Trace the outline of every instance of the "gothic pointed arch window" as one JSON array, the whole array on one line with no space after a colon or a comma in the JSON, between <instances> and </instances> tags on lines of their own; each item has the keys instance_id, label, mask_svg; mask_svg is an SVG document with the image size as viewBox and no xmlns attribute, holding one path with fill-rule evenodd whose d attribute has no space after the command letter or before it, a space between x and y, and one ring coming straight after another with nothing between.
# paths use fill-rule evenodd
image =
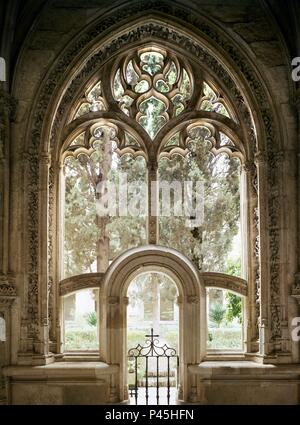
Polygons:
<instances>
[{"instance_id":1,"label":"gothic pointed arch window","mask_svg":"<svg viewBox=\"0 0 300 425\"><path fill-rule=\"evenodd\" d=\"M61 238L63 255L61 276L64 280L85 274L104 274L112 261L120 254L134 247L153 244L174 248L189 258L196 266L207 286L207 348L217 350L234 349L243 350L243 316L246 279L246 256L244 239L246 220L242 221L244 204L242 197L245 192L242 167L245 157L238 116L233 105L213 77L185 57L157 44L147 44L115 57L95 74L82 90L80 97L74 100L65 130L65 136L61 152L62 170L61 180L62 228ZM98 307L91 311L100 317ZM228 346L228 334L232 340Z\"/></svg>"}]
</instances>

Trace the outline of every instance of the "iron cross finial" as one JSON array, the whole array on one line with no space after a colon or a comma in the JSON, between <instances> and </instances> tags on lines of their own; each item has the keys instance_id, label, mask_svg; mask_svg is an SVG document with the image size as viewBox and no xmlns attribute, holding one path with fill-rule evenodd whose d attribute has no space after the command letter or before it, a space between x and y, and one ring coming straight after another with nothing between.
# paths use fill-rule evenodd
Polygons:
<instances>
[{"instance_id":1,"label":"iron cross finial","mask_svg":"<svg viewBox=\"0 0 300 425\"><path fill-rule=\"evenodd\" d=\"M146 338L150 338L151 339L151 343L155 342L154 341L154 338L159 337L159 335L154 335L153 330L153 328L151 328L151 334L149 335L145 335Z\"/></svg>"}]
</instances>

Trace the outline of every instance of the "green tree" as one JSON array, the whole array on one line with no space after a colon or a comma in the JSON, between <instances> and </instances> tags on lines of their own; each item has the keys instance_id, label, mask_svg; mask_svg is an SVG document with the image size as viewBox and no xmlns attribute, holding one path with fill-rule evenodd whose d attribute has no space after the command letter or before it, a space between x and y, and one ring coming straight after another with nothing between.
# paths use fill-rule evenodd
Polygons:
<instances>
[{"instance_id":1,"label":"green tree","mask_svg":"<svg viewBox=\"0 0 300 425\"><path fill-rule=\"evenodd\" d=\"M134 159L127 154L119 158L114 154L110 138L105 135L104 140L96 143L94 155L82 155L78 158L69 158L65 166L66 178L65 239L65 276L85 272L95 271L95 262L97 271L104 271L112 259L123 251L146 242L146 217L120 217L100 218L96 216L96 187L98 182L104 179L117 182L120 172L127 172L129 182L146 182L146 165L143 158ZM227 266L234 239L239 229L239 162L222 155L215 156L210 152L209 131L204 127L199 126L189 132L189 152L184 159L181 155L173 156L171 160L163 158L159 161L159 180L172 181L202 181L204 185L204 222L196 228L189 228L186 224L186 217L160 217L160 244L173 247L186 254L197 266L200 270L225 272L227 268L229 273L239 274L238 270ZM139 111L143 114L137 119L152 138L166 122L165 105L160 96L155 96L155 91L153 96L142 101ZM184 110L186 100L191 96L191 82L187 73L183 68L176 94L172 99L174 117ZM119 70L114 80L114 95L122 110L133 117L134 109L130 106L133 100L125 92ZM143 70L152 77L161 71L164 61L163 55L156 52L146 52L143 57ZM158 80L154 88L162 95L175 88L178 75L176 64L172 62L165 80ZM138 94L146 90L149 83L145 80L140 81L133 65L129 63L126 72L127 84ZM217 95L205 84L204 93L209 99L206 103L205 109L228 115L225 108L215 102ZM178 132L170 138L168 145L179 145L180 136ZM132 145L138 143L126 132L126 144Z\"/></svg>"},{"instance_id":2,"label":"green tree","mask_svg":"<svg viewBox=\"0 0 300 425\"><path fill-rule=\"evenodd\" d=\"M237 318L239 323L242 323L242 301L241 297L230 292L227 292L225 296L227 303L226 316L226 320L227 322L231 322L234 320L233 319Z\"/></svg>"},{"instance_id":3,"label":"green tree","mask_svg":"<svg viewBox=\"0 0 300 425\"><path fill-rule=\"evenodd\" d=\"M87 314L86 319L87 323L92 327L96 327L97 325L97 316L96 312L91 312Z\"/></svg>"},{"instance_id":4,"label":"green tree","mask_svg":"<svg viewBox=\"0 0 300 425\"><path fill-rule=\"evenodd\" d=\"M221 327L220 326L225 317L226 312L226 308L221 305L220 303L217 303L211 307L209 313L209 321L217 327Z\"/></svg>"},{"instance_id":5,"label":"green tree","mask_svg":"<svg viewBox=\"0 0 300 425\"><path fill-rule=\"evenodd\" d=\"M103 145L95 146L95 151L91 156L81 155L77 158L69 157L65 160L65 217L64 254L65 277L86 272L101 271L100 259L107 265L101 268L106 268L110 260L125 250L146 243L146 220L145 216L136 217L132 216L97 217L96 210L97 193L95 188L102 177L104 149ZM126 173L128 182L145 182L146 174L145 160L141 156L135 159L128 155L120 157L116 155L106 168L106 179L118 185L120 173ZM129 203L133 199L134 193L128 195Z\"/></svg>"},{"instance_id":6,"label":"green tree","mask_svg":"<svg viewBox=\"0 0 300 425\"><path fill-rule=\"evenodd\" d=\"M204 186L204 222L198 228L189 228L186 224L186 217L160 217L160 244L173 247L186 254L202 271L226 272L226 265L229 259L229 254L232 249L233 241L239 230L240 205L239 192L239 161L220 155L215 157L210 151L210 146L206 139L207 132L202 127L190 145L191 151L185 158L177 155L171 160L164 158L159 161L159 174L160 180L169 182L173 180L186 181L202 181Z\"/></svg>"}]
</instances>

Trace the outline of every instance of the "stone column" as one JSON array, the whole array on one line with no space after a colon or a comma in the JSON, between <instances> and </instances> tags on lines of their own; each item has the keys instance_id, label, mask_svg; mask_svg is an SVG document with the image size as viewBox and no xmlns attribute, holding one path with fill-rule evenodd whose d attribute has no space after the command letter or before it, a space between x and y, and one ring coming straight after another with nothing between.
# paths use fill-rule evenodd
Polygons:
<instances>
[{"instance_id":1,"label":"stone column","mask_svg":"<svg viewBox=\"0 0 300 425\"><path fill-rule=\"evenodd\" d=\"M275 153L275 161L278 178L278 188L275 194L277 201L277 206L273 209L277 210L278 219L276 227L271 221L271 231L278 240L277 253L274 247L271 251L272 257L270 261L272 269L271 280L272 285L271 288L271 303L276 305L271 308L271 312L275 310L276 315L275 322L278 321L277 325L277 329L273 329L273 333L280 335L273 338L273 350L277 352L277 356L280 357L280 363L287 363L291 361L291 341L288 323L288 290L289 272L291 268L294 268L295 261L293 249L291 253L292 242L290 239L289 227L295 222L289 214L289 208L291 196L291 189L292 183L288 174L293 169L293 165L290 160L291 152L279 151ZM271 316L272 324L275 318Z\"/></svg>"},{"instance_id":2,"label":"stone column","mask_svg":"<svg viewBox=\"0 0 300 425\"><path fill-rule=\"evenodd\" d=\"M258 191L257 170L254 162L248 161L243 165L241 179L241 198L242 202L241 209L241 232L243 236L243 264L242 277L247 280L249 287L246 310L245 325L244 329L247 335L246 348L247 352L258 352L260 305L260 269L259 246L259 226L258 203Z\"/></svg>"},{"instance_id":3,"label":"stone column","mask_svg":"<svg viewBox=\"0 0 300 425\"><path fill-rule=\"evenodd\" d=\"M0 275L0 318L1 322L0 329L0 404L8 404L8 390L7 392L8 384L7 379L2 374L2 368L10 364L11 364L11 352L12 330L12 312L11 310L13 302L16 297L16 291L12 282L6 278Z\"/></svg>"},{"instance_id":4,"label":"stone column","mask_svg":"<svg viewBox=\"0 0 300 425\"><path fill-rule=\"evenodd\" d=\"M183 399L192 402L197 402L197 385L196 376L190 373L189 368L190 365L196 365L201 362L200 352L204 349L201 346L203 338L201 338L202 333L206 336L205 321L201 321L200 312L202 308L199 297L194 295L189 295L184 302L184 326L182 330L183 336L183 345L181 346L185 351L179 355L183 357L181 364L182 374L181 383L182 387ZM192 336L193 338L193 344L190 343ZM196 334L199 338L195 338Z\"/></svg>"},{"instance_id":5,"label":"stone column","mask_svg":"<svg viewBox=\"0 0 300 425\"><path fill-rule=\"evenodd\" d=\"M300 291L300 86L296 94L296 98L295 105L297 110L298 126L298 180L298 195L297 193L298 199L298 233L297 231L298 237L298 271L295 277L295 283L294 288L297 292L298 288Z\"/></svg>"},{"instance_id":6,"label":"stone column","mask_svg":"<svg viewBox=\"0 0 300 425\"><path fill-rule=\"evenodd\" d=\"M292 297L297 301L298 305L298 315L300 318L300 86L296 94L296 98L295 105L297 110L298 126L298 182L298 186L297 184L298 190L297 197L298 203L297 218L298 224L297 228L298 240L297 239L298 250L297 267L298 271L295 275L295 279L294 284L292 288ZM300 357L300 347L299 349L299 359Z\"/></svg>"},{"instance_id":7,"label":"stone column","mask_svg":"<svg viewBox=\"0 0 300 425\"><path fill-rule=\"evenodd\" d=\"M16 103L12 97L7 91L4 83L0 82L0 315L2 326L0 344L0 404L7 404L8 400L7 393L7 380L2 374L2 367L11 364L12 326L12 304L16 297L15 280L9 265L9 255L10 237L9 233L10 225L9 218L10 196L10 169L9 164L11 140L10 129L11 123L14 119Z\"/></svg>"},{"instance_id":8,"label":"stone column","mask_svg":"<svg viewBox=\"0 0 300 425\"><path fill-rule=\"evenodd\" d=\"M267 196L268 192L267 171L267 156L265 152L261 151L255 155L255 161L257 169L258 191L258 205L259 219L258 221L259 243L257 248L259 251L260 277L259 282L260 287L259 294L260 305L259 332L259 351L262 356L265 356L268 352L269 348L270 328L271 325L269 319L270 294L269 281L270 277L269 272L268 222L268 201Z\"/></svg>"},{"instance_id":9,"label":"stone column","mask_svg":"<svg viewBox=\"0 0 300 425\"><path fill-rule=\"evenodd\" d=\"M1 82L0 85L0 275L6 275L9 271L8 251L9 241L9 205L10 183L9 175L10 171L9 169L10 143L10 125L14 118L16 106L16 102L9 93L5 89Z\"/></svg>"},{"instance_id":10,"label":"stone column","mask_svg":"<svg viewBox=\"0 0 300 425\"><path fill-rule=\"evenodd\" d=\"M148 168L148 244L158 244L159 224L158 220L159 202L159 198L158 177L157 173L158 167L156 161L149 161Z\"/></svg>"},{"instance_id":11,"label":"stone column","mask_svg":"<svg viewBox=\"0 0 300 425\"><path fill-rule=\"evenodd\" d=\"M49 309L49 293L48 270L48 199L49 177L50 156L46 153L40 154L39 167L39 233L38 231L39 237L39 266L38 289L39 326L40 330L39 335L39 341L35 341L35 351L43 356L47 357L49 353L49 323L48 319Z\"/></svg>"},{"instance_id":12,"label":"stone column","mask_svg":"<svg viewBox=\"0 0 300 425\"><path fill-rule=\"evenodd\" d=\"M49 221L49 225L48 261L49 300L49 350L54 353L61 353L61 338L59 282L63 279L64 251L64 223L63 219L64 201L64 183L63 166L60 161L51 161L49 172Z\"/></svg>"}]
</instances>

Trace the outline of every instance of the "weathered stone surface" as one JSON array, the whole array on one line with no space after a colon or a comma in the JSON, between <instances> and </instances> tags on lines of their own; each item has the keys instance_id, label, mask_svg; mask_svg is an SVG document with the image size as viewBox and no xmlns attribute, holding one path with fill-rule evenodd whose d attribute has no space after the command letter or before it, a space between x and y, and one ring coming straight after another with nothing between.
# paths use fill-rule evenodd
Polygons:
<instances>
[{"instance_id":1,"label":"weathered stone surface","mask_svg":"<svg viewBox=\"0 0 300 425\"><path fill-rule=\"evenodd\" d=\"M274 40L274 34L275 36L274 30L265 19L261 19L259 20L255 20L248 22L241 23L237 23L232 25L233 30L244 39L247 43L251 43L261 41L270 41Z\"/></svg>"},{"instance_id":2,"label":"weathered stone surface","mask_svg":"<svg viewBox=\"0 0 300 425\"><path fill-rule=\"evenodd\" d=\"M249 43L258 60L260 60L263 65L271 67L279 66L285 64L280 48L279 42L275 41L268 41L270 42L262 41L258 42Z\"/></svg>"}]
</instances>

